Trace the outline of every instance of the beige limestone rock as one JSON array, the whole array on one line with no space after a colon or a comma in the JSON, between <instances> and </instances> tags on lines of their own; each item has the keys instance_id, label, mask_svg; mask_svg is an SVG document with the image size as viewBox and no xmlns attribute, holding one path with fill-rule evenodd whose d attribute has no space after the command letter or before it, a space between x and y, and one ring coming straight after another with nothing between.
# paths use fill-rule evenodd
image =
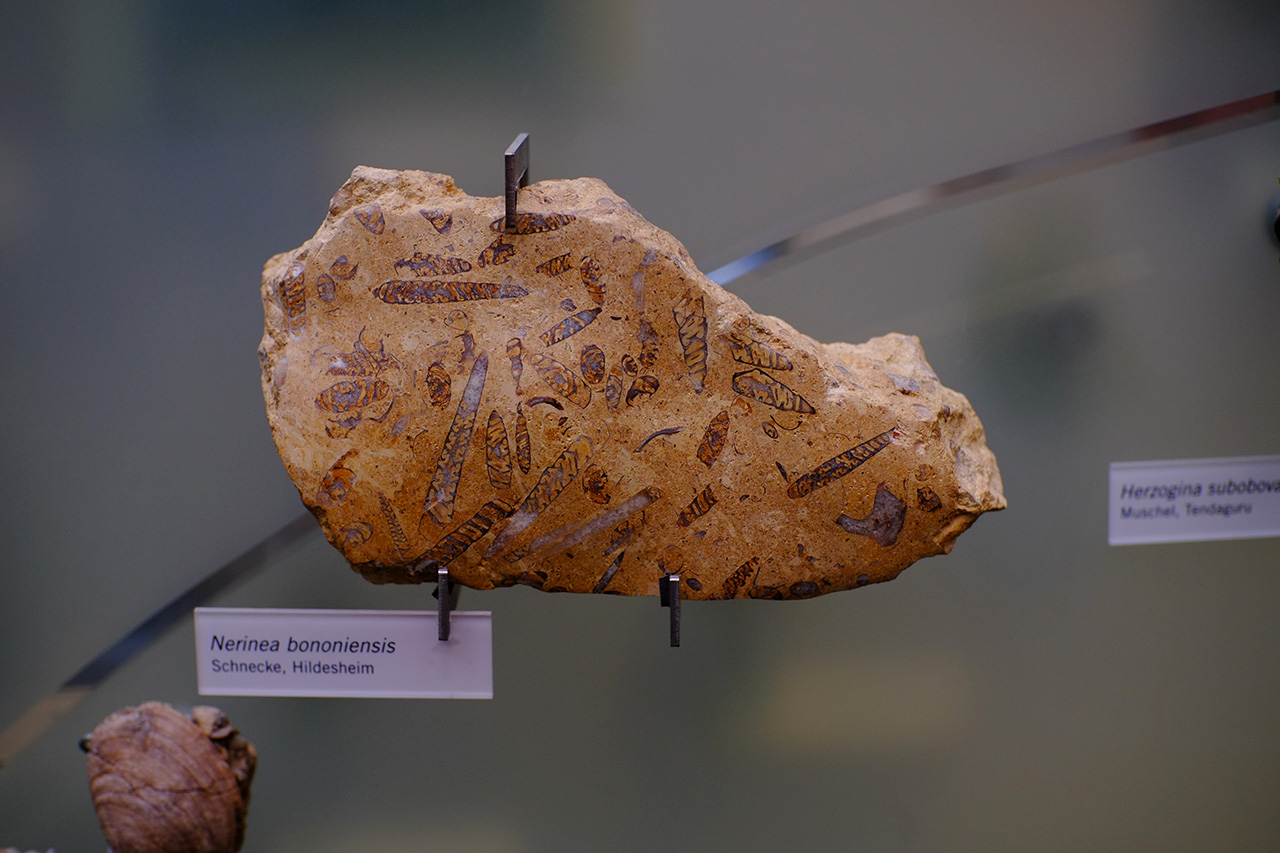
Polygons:
<instances>
[{"instance_id":1,"label":"beige limestone rock","mask_svg":"<svg viewBox=\"0 0 1280 853\"><path fill-rule=\"evenodd\" d=\"M445 175L360 168L332 199L328 217L311 241L266 263L263 282L266 329L260 352L264 393L276 444L294 482L330 541L372 582L431 582L442 565L457 582L480 589L523 583L549 591L654 595L664 573L680 573L686 598L800 598L891 579L918 558L945 552L981 512L1005 507L998 470L977 417L964 396L940 385L916 338L892 333L861 345L817 343L777 318L755 314L742 301L704 277L674 237L652 226L598 180L548 181L520 190L515 233L504 232L502 199L468 197Z\"/></svg>"}]
</instances>

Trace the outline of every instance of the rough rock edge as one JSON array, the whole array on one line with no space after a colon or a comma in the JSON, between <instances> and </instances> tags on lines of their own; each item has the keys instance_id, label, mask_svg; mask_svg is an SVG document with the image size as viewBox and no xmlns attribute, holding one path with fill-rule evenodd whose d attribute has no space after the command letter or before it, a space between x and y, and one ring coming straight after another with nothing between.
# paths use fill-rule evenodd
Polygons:
<instances>
[{"instance_id":1,"label":"rough rock edge","mask_svg":"<svg viewBox=\"0 0 1280 853\"><path fill-rule=\"evenodd\" d=\"M891 332L860 344L819 342L779 318L755 312L745 302L704 276L682 244L672 235L654 226L597 178L542 181L521 190L521 212L571 212L579 216L609 219L620 210L626 213L634 240L650 246L678 267L685 276L704 285L708 320L718 316L722 324L708 330L708 337L729 332L730 318L747 314L762 326L773 325L773 334L795 350L807 352L819 365L832 393L840 393L840 383L833 380L836 369L878 369L885 374L914 380L955 405L946 402L934 418L964 421L954 444L965 456L957 452L955 478L959 489L953 515L939 526L932 551L917 558L950 552L956 539L982 513L1007 507L994 454L985 444L985 432L964 395L943 386L925 358L918 337ZM501 214L501 198L470 197L446 175L423 171L400 171L360 166L334 195L321 228L298 249L273 256L264 266L262 293L268 315L260 354L265 394L275 390L274 374L287 339L280 301L275 292L289 264L326 245L351 208L376 202L386 211L403 212L434 198L424 191L432 186L447 197L472 198L478 205L493 203L495 216ZM368 562L351 566L373 583L411 583L400 567ZM580 208L577 201L586 195L611 198L615 208ZM326 511L303 500L322 526L327 524ZM272 429L285 429L279 413ZM286 460L292 478L297 482L293 464Z\"/></svg>"}]
</instances>

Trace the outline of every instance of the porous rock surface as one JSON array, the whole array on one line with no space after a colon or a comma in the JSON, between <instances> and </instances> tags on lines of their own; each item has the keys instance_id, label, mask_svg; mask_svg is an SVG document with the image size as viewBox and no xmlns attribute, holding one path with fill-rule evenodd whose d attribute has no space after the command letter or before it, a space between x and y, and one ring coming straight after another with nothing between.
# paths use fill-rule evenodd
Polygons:
<instances>
[{"instance_id":1,"label":"porous rock surface","mask_svg":"<svg viewBox=\"0 0 1280 853\"><path fill-rule=\"evenodd\" d=\"M267 322L260 353L263 388L275 441L293 481L329 539L364 577L376 582L432 582L443 565L455 581L480 589L523 583L549 591L654 595L664 574L680 573L685 598L800 598L891 579L920 557L946 552L981 512L1005 507L997 464L966 397L942 386L914 337L890 333L861 345L818 343L776 318L759 314L702 275L677 240L648 223L598 179L547 181L520 190L515 229L505 229L503 199L468 197L444 174L359 168L334 197L320 231L301 247L267 261L261 286Z\"/></svg>"}]
</instances>

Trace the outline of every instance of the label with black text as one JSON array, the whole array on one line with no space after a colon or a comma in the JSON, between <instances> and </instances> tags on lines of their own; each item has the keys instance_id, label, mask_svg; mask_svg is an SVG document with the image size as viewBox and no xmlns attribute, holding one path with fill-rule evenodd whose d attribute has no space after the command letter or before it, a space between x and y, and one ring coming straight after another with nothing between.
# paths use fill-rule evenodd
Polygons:
<instances>
[{"instance_id":1,"label":"label with black text","mask_svg":"<svg viewBox=\"0 0 1280 853\"><path fill-rule=\"evenodd\" d=\"M455 610L451 615L450 640L439 641L436 611L343 610L203 607L194 609L198 686L200 695L411 698L493 698L491 613Z\"/></svg>"},{"instance_id":2,"label":"label with black text","mask_svg":"<svg viewBox=\"0 0 1280 853\"><path fill-rule=\"evenodd\" d=\"M1109 479L1109 510L1108 543L1114 545L1268 537L1280 535L1280 456L1111 463Z\"/></svg>"}]
</instances>

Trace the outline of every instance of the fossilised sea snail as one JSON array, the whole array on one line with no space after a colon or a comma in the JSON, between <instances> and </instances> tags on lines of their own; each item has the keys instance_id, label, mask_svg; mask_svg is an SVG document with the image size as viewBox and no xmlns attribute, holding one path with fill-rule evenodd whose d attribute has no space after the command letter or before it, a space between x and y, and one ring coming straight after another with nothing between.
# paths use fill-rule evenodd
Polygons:
<instances>
[{"instance_id":1,"label":"fossilised sea snail","mask_svg":"<svg viewBox=\"0 0 1280 853\"><path fill-rule=\"evenodd\" d=\"M119 710L105 719L80 743L86 752L91 793L103 832L114 853L235 853L243 842L250 784L256 765L256 750L216 707L197 706L188 717L165 703L151 702Z\"/></svg>"},{"instance_id":2,"label":"fossilised sea snail","mask_svg":"<svg viewBox=\"0 0 1280 853\"><path fill-rule=\"evenodd\" d=\"M301 247L267 261L262 286L266 323L260 354L264 395L276 445L306 505L353 567L374 582L429 582L444 565L457 582L480 589L523 583L549 591L655 594L663 574L681 573L686 598L799 598L891 579L918 558L945 552L981 512L1005 507L999 471L975 412L963 396L940 385L916 338L892 333L861 345L817 343L777 318L759 315L699 272L683 247L595 179L543 182L520 190L517 228L505 231L502 199L467 197L446 175L358 168L334 197L320 231Z\"/></svg>"}]
</instances>

